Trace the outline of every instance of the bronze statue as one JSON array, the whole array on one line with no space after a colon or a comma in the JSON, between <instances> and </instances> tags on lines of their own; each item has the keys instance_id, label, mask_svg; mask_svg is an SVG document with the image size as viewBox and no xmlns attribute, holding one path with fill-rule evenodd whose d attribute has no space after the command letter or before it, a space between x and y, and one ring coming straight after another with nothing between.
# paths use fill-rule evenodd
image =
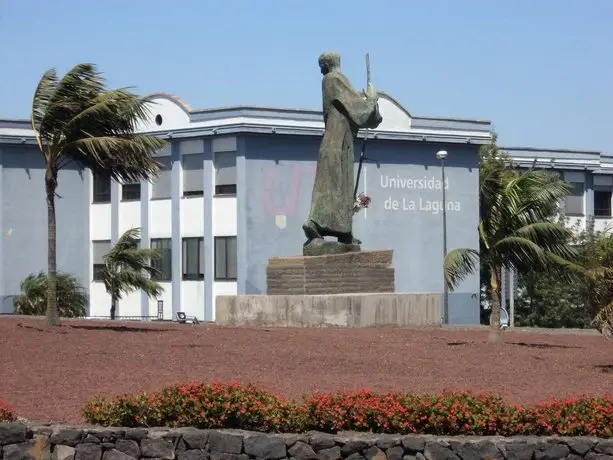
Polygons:
<instances>
[{"instance_id":1,"label":"bronze statue","mask_svg":"<svg viewBox=\"0 0 613 460\"><path fill-rule=\"evenodd\" d=\"M319 151L309 217L306 223L302 227L307 238L303 250L304 255L317 255L360 250L361 241L353 236L352 223L356 198L354 194L354 140L360 128L376 128L382 121L378 106L378 98L374 86L368 81L366 90L360 93L352 88L347 77L340 72L340 56L334 52L325 52L319 56L319 64L323 77L322 82L323 112L325 128ZM337 237L337 242L324 241L325 236Z\"/></svg>"}]
</instances>

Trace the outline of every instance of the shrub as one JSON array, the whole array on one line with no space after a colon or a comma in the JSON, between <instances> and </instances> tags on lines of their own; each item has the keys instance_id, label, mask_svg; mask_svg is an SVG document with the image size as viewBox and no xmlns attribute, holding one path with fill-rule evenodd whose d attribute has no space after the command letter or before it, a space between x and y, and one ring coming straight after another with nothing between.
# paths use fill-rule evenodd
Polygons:
<instances>
[{"instance_id":1,"label":"shrub","mask_svg":"<svg viewBox=\"0 0 613 460\"><path fill-rule=\"evenodd\" d=\"M20 283L21 294L14 299L14 310L16 314L27 315L45 315L47 306L46 302L47 288L47 275L44 271L39 273L29 275ZM74 317L82 317L86 315L86 310L88 303L88 293L74 276L66 273L58 273L57 278L57 303L60 316L69 318Z\"/></svg>"},{"instance_id":2,"label":"shrub","mask_svg":"<svg viewBox=\"0 0 613 460\"><path fill-rule=\"evenodd\" d=\"M89 401L83 410L86 422L106 426L190 426L207 429L232 428L271 432L299 432L314 430L334 433L340 431L370 431L378 433L418 433L444 435L548 435L613 437L613 396L589 397L558 400L536 405L524 406L506 404L500 396L493 394L476 394L469 392L447 392L437 395L415 395L399 393L376 393L368 390L327 393L316 392L298 401L288 400L250 385L215 383L189 383L165 388L152 394L124 395L113 398L99 396Z\"/></svg>"},{"instance_id":3,"label":"shrub","mask_svg":"<svg viewBox=\"0 0 613 460\"><path fill-rule=\"evenodd\" d=\"M198 383L189 383L165 388L157 393L132 396L124 395L111 399L99 396L87 403L84 412L85 419L91 423L107 426L167 426L171 427L190 426L204 429L221 428L232 428L263 431L289 431L300 429L298 422L301 418L298 405L275 395L262 391L251 385L243 386L237 383Z\"/></svg>"},{"instance_id":4,"label":"shrub","mask_svg":"<svg viewBox=\"0 0 613 460\"><path fill-rule=\"evenodd\" d=\"M8 422L15 421L16 417L12 409L6 403L1 400L0 401L0 422Z\"/></svg>"}]
</instances>

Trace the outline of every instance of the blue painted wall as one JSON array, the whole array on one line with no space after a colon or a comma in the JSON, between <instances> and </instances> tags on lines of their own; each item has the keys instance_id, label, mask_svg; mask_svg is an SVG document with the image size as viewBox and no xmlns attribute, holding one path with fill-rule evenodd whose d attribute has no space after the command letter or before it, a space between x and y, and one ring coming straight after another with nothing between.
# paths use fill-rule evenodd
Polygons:
<instances>
[{"instance_id":1,"label":"blue painted wall","mask_svg":"<svg viewBox=\"0 0 613 460\"><path fill-rule=\"evenodd\" d=\"M37 149L31 146L13 147L4 146L0 148L1 179L0 191L1 209L0 291L1 298L0 312L8 313L13 311L13 296L20 293L20 283L29 274L47 270L47 212L44 185L44 161ZM74 274L87 290L89 286L89 183L88 176L74 166L69 166L60 172L56 201L57 235L57 258L58 270Z\"/></svg>"},{"instance_id":2,"label":"blue painted wall","mask_svg":"<svg viewBox=\"0 0 613 460\"><path fill-rule=\"evenodd\" d=\"M478 248L478 145L446 144L369 140L368 156L379 163L368 163L359 188L372 198L371 207L354 217L354 234L363 241L363 249L393 249L397 292L442 292L442 214L440 210L442 196L440 188L432 189L441 178L440 162L434 156L441 148L450 152L446 162L448 214L448 250L458 247ZM239 280L239 294L264 294L266 290L266 265L270 257L300 255L305 238L301 228L308 212L320 139L300 136L257 135L244 137L241 141L244 162L240 163L238 174L245 178L244 189L238 201L239 211L239 265L242 261L244 278ZM450 322L457 324L479 324L479 276L477 272L450 295ZM360 147L359 141L356 145L356 162Z\"/></svg>"}]
</instances>

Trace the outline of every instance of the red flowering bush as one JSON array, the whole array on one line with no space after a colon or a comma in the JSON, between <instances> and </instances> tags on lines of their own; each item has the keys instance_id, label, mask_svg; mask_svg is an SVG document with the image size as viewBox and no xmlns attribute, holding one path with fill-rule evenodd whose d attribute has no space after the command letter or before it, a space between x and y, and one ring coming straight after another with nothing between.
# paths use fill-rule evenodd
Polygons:
<instances>
[{"instance_id":1,"label":"red flowering bush","mask_svg":"<svg viewBox=\"0 0 613 460\"><path fill-rule=\"evenodd\" d=\"M16 416L13 411L4 401L0 400L0 423L3 422L9 422L14 421L16 420Z\"/></svg>"},{"instance_id":2,"label":"red flowering bush","mask_svg":"<svg viewBox=\"0 0 613 460\"><path fill-rule=\"evenodd\" d=\"M88 401L83 410L85 419L93 423L104 426L122 426L126 427L139 426L149 426L149 422L153 419L153 412L152 401L149 395L145 394L139 395L119 395L112 399L102 396L97 396Z\"/></svg>"},{"instance_id":3,"label":"red flowering bush","mask_svg":"<svg viewBox=\"0 0 613 460\"><path fill-rule=\"evenodd\" d=\"M613 396L577 398L553 401L531 406L508 405L497 395L456 392L420 396L398 393L375 393L368 390L331 393L316 392L298 401L291 401L248 385L216 383L191 383L164 388L160 392L132 396L124 395L115 398L97 397L87 403L84 410L85 419L91 423L107 426L191 426L201 428L238 428L258 431L297 432L316 430L329 432L348 431L369 431L383 433L422 433L444 435L545 435L613 437Z\"/></svg>"},{"instance_id":4,"label":"red flowering bush","mask_svg":"<svg viewBox=\"0 0 613 460\"><path fill-rule=\"evenodd\" d=\"M515 406L508 420L513 434L529 434L540 435L557 434L563 436L588 436L613 437L613 396L606 396L602 397L582 398L570 398L543 403L534 406L524 407Z\"/></svg>"},{"instance_id":5,"label":"red flowering bush","mask_svg":"<svg viewBox=\"0 0 613 460\"><path fill-rule=\"evenodd\" d=\"M87 403L83 413L88 422L106 426L167 426L171 427L190 426L204 429L221 428L234 428L264 431L288 431L300 427L296 424L303 419L300 414L300 407L294 402L285 400L278 396L260 390L251 385L244 386L236 383L223 384L215 382L210 384L200 383L190 383L167 387L156 393L133 396L123 395L110 400L100 395Z\"/></svg>"},{"instance_id":6,"label":"red flowering bush","mask_svg":"<svg viewBox=\"0 0 613 460\"><path fill-rule=\"evenodd\" d=\"M377 394L367 390L352 392L339 392L334 394L316 393L305 398L302 405L307 418L306 422L309 428L322 431L332 432L353 430L358 431L389 432L415 432L416 428L411 412L411 404L405 404L408 400L404 401L402 396L389 393Z\"/></svg>"},{"instance_id":7,"label":"red flowering bush","mask_svg":"<svg viewBox=\"0 0 613 460\"><path fill-rule=\"evenodd\" d=\"M438 395L428 395L417 398L413 396L405 396L406 400L405 406L409 406L411 415L415 418L416 431L423 433L446 435L492 435L501 434L505 428L509 412L501 397L497 395L483 394L474 394L470 392L451 392Z\"/></svg>"}]
</instances>

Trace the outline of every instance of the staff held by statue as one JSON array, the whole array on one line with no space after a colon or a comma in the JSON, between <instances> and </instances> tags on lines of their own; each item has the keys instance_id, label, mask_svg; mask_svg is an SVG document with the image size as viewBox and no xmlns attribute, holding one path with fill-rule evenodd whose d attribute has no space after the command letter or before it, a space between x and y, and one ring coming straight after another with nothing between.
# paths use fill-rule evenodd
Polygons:
<instances>
[{"instance_id":1,"label":"staff held by statue","mask_svg":"<svg viewBox=\"0 0 613 460\"><path fill-rule=\"evenodd\" d=\"M362 170L363 162L368 159L366 155L366 145L368 137L369 129L368 126L365 130L364 138L362 140L362 144L358 167L357 175L353 194L355 201L354 212L358 212L362 208L367 208L370 203L370 198L363 193L358 194L358 188ZM365 60L366 58L366 88L369 88L371 81L371 71L369 53L366 53Z\"/></svg>"}]
</instances>

